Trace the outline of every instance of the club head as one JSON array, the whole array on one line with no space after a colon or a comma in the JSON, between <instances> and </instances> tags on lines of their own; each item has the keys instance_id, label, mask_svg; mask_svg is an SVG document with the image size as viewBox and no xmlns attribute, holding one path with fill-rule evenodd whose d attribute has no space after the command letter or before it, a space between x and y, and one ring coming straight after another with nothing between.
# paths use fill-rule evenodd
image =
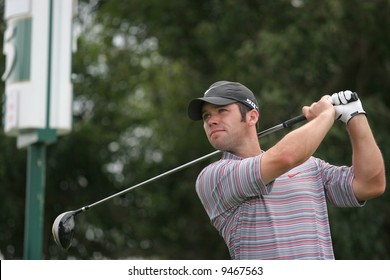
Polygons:
<instances>
[{"instance_id":1,"label":"club head","mask_svg":"<svg viewBox=\"0 0 390 280\"><path fill-rule=\"evenodd\" d=\"M54 240L58 246L60 246L62 249L67 250L71 245L74 233L74 229L75 225L74 218L76 211L69 211L61 214L56 218L52 226L52 233Z\"/></svg>"}]
</instances>

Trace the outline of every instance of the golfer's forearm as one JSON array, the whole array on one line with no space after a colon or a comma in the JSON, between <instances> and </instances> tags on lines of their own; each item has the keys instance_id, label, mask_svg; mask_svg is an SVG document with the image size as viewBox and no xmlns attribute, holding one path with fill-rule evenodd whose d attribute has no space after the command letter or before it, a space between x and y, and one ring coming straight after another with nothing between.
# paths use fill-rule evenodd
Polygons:
<instances>
[{"instance_id":1,"label":"golfer's forearm","mask_svg":"<svg viewBox=\"0 0 390 280\"><path fill-rule=\"evenodd\" d=\"M334 119L333 115L327 114L322 114L299 128L289 133L274 146L265 152L262 159L262 174L264 181L269 182L291 169L306 161L311 156L312 156L334 123Z\"/></svg>"},{"instance_id":2,"label":"golfer's forearm","mask_svg":"<svg viewBox=\"0 0 390 280\"><path fill-rule=\"evenodd\" d=\"M293 131L286 136L279 144L283 145L286 152L286 156L290 156L291 165L294 167L304 162L311 156L312 156L319 146L332 126L334 122L333 118L326 115L321 115L299 128Z\"/></svg>"},{"instance_id":3,"label":"golfer's forearm","mask_svg":"<svg viewBox=\"0 0 390 280\"><path fill-rule=\"evenodd\" d=\"M367 118L363 115L359 115L351 119L348 125L348 131L351 139L353 156L352 161L355 176L354 185L355 194L359 199L364 200L372 198L382 194L385 188L385 171L383 158L380 150L376 143L368 123Z\"/></svg>"}]
</instances>

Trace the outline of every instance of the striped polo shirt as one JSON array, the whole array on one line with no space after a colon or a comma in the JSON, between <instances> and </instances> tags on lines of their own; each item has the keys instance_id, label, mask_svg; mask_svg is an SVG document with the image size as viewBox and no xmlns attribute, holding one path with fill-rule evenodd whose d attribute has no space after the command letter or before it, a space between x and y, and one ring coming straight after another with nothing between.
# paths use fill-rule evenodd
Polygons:
<instances>
[{"instance_id":1,"label":"striped polo shirt","mask_svg":"<svg viewBox=\"0 0 390 280\"><path fill-rule=\"evenodd\" d=\"M334 259L332 243L328 218L327 203L340 207L362 207L364 203L357 200L353 192L352 183L354 176L352 167L331 165L320 159L312 157L304 163L286 173L267 185L263 182L260 171L262 154L249 158L241 158L229 153L225 152L220 160L211 164L202 170L196 181L196 191L213 225L224 239L228 247L232 259Z\"/></svg>"}]
</instances>

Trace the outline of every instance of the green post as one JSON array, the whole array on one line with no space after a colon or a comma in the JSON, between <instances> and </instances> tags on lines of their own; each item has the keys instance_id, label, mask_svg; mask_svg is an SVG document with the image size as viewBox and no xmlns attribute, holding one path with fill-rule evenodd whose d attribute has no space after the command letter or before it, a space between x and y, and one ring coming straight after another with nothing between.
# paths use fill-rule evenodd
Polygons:
<instances>
[{"instance_id":1,"label":"green post","mask_svg":"<svg viewBox=\"0 0 390 280\"><path fill-rule=\"evenodd\" d=\"M27 182L26 197L25 222L24 245L24 259L42 259L43 237L44 213L45 190L46 156L46 144L43 142L38 142L28 146Z\"/></svg>"},{"instance_id":2,"label":"green post","mask_svg":"<svg viewBox=\"0 0 390 280\"><path fill-rule=\"evenodd\" d=\"M57 131L60 136L70 132L72 112L71 108L72 92L70 75L71 71L71 56L72 20L75 13L74 5L77 5L77 0L60 1L52 0L43 1L39 0L24 1L4 0L5 7L4 18L7 23L7 28L4 34L4 42L3 51L6 56L6 67L1 79L5 82L4 129L5 133L10 136L17 136L17 147L28 149L25 208L24 250L23 259L43 259L43 254L44 226L44 217L46 166L46 146L57 141Z\"/></svg>"}]
</instances>

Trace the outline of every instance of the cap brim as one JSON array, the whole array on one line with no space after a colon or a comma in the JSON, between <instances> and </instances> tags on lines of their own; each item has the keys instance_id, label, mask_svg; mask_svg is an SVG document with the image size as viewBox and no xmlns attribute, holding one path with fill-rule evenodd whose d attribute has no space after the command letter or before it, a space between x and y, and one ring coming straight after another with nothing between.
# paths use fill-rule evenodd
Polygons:
<instances>
[{"instance_id":1,"label":"cap brim","mask_svg":"<svg viewBox=\"0 0 390 280\"><path fill-rule=\"evenodd\" d=\"M188 110L188 115L190 119L195 121L203 119L202 118L202 107L205 102L210 103L216 105L226 105L237 102L236 100L220 97L204 97L202 98L198 98L194 99L189 103Z\"/></svg>"}]
</instances>

